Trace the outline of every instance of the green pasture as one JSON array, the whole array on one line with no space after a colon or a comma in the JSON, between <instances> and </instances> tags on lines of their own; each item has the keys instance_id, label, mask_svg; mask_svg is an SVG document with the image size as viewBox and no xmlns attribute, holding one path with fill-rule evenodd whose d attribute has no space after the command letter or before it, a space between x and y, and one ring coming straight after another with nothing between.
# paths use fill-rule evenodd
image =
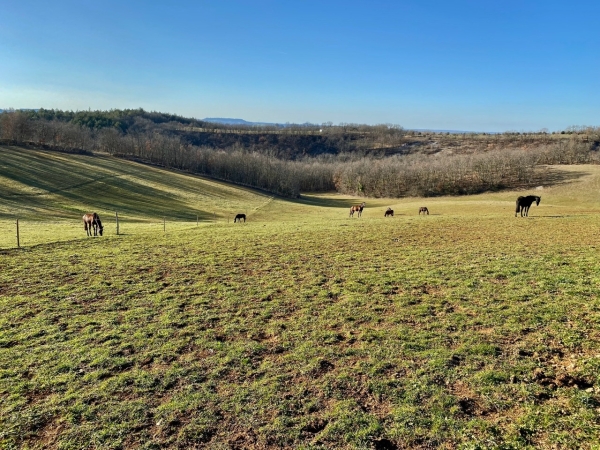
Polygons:
<instances>
[{"instance_id":1,"label":"green pasture","mask_svg":"<svg viewBox=\"0 0 600 450\"><path fill-rule=\"evenodd\" d=\"M76 156L0 148L0 441L0 448L246 448L363 449L424 448L597 448L600 442L600 202L597 197L600 169L594 166L548 168L558 175L553 184L526 191L543 197L540 206L532 206L529 219L514 218L515 191L457 198L369 199L362 218L347 218L349 205L362 200L335 195L310 195L291 201L205 179L105 157ZM91 209L107 217L103 238L86 238L79 217ZM14 249L12 227L17 216L23 224L24 248ZM122 235L116 236L112 219L116 210L123 211ZM230 223L234 213L248 211L246 224ZM419 206L428 206L431 216L417 216ZM388 205L396 211L393 218L382 217ZM166 234L161 218L168 216Z\"/></svg>"},{"instance_id":2,"label":"green pasture","mask_svg":"<svg viewBox=\"0 0 600 450\"><path fill-rule=\"evenodd\" d=\"M433 217L504 216L513 215L515 199L522 192L506 192L460 197L389 199L367 199L327 194L304 194L300 200L277 199L266 193L180 172L171 171L107 156L74 155L0 146L0 249L16 247L16 220L19 220L20 244L25 247L47 243L85 239L81 218L84 213L96 211L105 223L105 235L116 234L116 212L119 216L120 235L170 233L199 226L232 223L234 215L243 211L251 222L259 221L267 223L292 221L301 223L347 219L349 206L367 200L363 219L381 218L387 206L394 208L397 217L413 221L420 206L428 206ZM532 207L532 216L595 214L599 212L600 172L596 166L565 166L548 168L550 184L526 191L544 197L539 209Z\"/></svg>"}]
</instances>

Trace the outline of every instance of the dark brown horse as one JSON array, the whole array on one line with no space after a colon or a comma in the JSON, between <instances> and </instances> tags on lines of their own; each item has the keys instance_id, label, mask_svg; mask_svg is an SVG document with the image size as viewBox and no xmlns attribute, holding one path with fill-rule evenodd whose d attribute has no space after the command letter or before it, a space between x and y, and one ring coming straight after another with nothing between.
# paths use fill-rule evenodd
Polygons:
<instances>
[{"instance_id":1,"label":"dark brown horse","mask_svg":"<svg viewBox=\"0 0 600 450\"><path fill-rule=\"evenodd\" d=\"M536 202L536 205L540 205L541 197L531 195L527 196L519 196L516 202L516 207L515 218L520 211L522 217L527 217L529 209L533 202Z\"/></svg>"},{"instance_id":2,"label":"dark brown horse","mask_svg":"<svg viewBox=\"0 0 600 450\"><path fill-rule=\"evenodd\" d=\"M384 217L392 216L392 217L394 216L394 212L391 208L387 207L389 208L385 211Z\"/></svg>"},{"instance_id":3,"label":"dark brown horse","mask_svg":"<svg viewBox=\"0 0 600 450\"><path fill-rule=\"evenodd\" d=\"M92 236L92 229L93 231L93 236L97 236L99 234L101 237L103 233L103 226L99 217L97 213L88 213L83 215L84 228L86 232L87 236Z\"/></svg>"},{"instance_id":4,"label":"dark brown horse","mask_svg":"<svg viewBox=\"0 0 600 450\"><path fill-rule=\"evenodd\" d=\"M358 212L358 217L361 217L362 213L363 210L366 204L365 202L364 202L359 205L357 205L351 206L350 211L349 217L353 217L354 213L354 212Z\"/></svg>"},{"instance_id":5,"label":"dark brown horse","mask_svg":"<svg viewBox=\"0 0 600 450\"><path fill-rule=\"evenodd\" d=\"M419 211L419 215L421 215L421 213L429 215L429 211L427 207L420 207Z\"/></svg>"},{"instance_id":6,"label":"dark brown horse","mask_svg":"<svg viewBox=\"0 0 600 450\"><path fill-rule=\"evenodd\" d=\"M246 216L247 215L239 213L241 214L237 214L234 219L234 224L236 221L241 223L242 218L243 219L245 223L246 219Z\"/></svg>"}]
</instances>

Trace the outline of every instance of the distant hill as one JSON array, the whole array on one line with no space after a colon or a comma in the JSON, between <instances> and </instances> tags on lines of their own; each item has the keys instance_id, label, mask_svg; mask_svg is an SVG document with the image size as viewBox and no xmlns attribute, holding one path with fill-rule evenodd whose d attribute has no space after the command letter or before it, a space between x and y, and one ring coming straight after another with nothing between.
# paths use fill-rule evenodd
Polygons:
<instances>
[{"instance_id":1,"label":"distant hill","mask_svg":"<svg viewBox=\"0 0 600 450\"><path fill-rule=\"evenodd\" d=\"M36 112L40 110L39 109L31 108L19 108L21 109L16 109L16 111L21 111L25 112L32 111ZM4 112L5 111L10 111L10 108L9 110L5 110L1 108L0 109L0 114Z\"/></svg>"},{"instance_id":2,"label":"distant hill","mask_svg":"<svg viewBox=\"0 0 600 450\"><path fill-rule=\"evenodd\" d=\"M201 121L212 123L217 123L227 125L259 126L274 126L284 128L289 125L277 123L256 122L252 122L237 118L205 118ZM473 133L473 131L456 130L428 129L412 129L412 131L423 132L445 133L454 134L460 134ZM299 125L317 126L313 124L308 123L306 124L293 124L297 126ZM495 133L487 132L490 134L497 134Z\"/></svg>"},{"instance_id":3,"label":"distant hill","mask_svg":"<svg viewBox=\"0 0 600 450\"><path fill-rule=\"evenodd\" d=\"M217 123L229 125L236 125L257 126L284 126L276 123L254 122L250 122L243 119L231 118L206 118L201 120L205 121L203 122Z\"/></svg>"}]
</instances>

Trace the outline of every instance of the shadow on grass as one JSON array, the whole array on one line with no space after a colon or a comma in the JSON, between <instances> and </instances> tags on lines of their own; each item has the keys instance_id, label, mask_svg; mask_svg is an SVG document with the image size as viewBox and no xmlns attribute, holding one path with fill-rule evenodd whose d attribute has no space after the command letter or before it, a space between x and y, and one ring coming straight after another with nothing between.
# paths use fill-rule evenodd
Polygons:
<instances>
[{"instance_id":1,"label":"shadow on grass","mask_svg":"<svg viewBox=\"0 0 600 450\"><path fill-rule=\"evenodd\" d=\"M369 202L369 198L351 199L347 199L325 198L313 196L303 193L300 199L284 199L291 203L302 204L302 205L332 208L349 208L354 205L358 205L364 202L366 203L365 210L368 208Z\"/></svg>"},{"instance_id":2,"label":"shadow on grass","mask_svg":"<svg viewBox=\"0 0 600 450\"><path fill-rule=\"evenodd\" d=\"M557 167L547 167L543 166L536 170L534 177L527 186L522 186L523 189L532 189L531 184L548 187L560 185L575 181L588 175L589 173L578 171L572 171L562 170Z\"/></svg>"},{"instance_id":3,"label":"shadow on grass","mask_svg":"<svg viewBox=\"0 0 600 450\"><path fill-rule=\"evenodd\" d=\"M172 220L196 220L196 216L203 222L213 219L213 213L195 209L175 195L154 187L131 180L125 177L139 175L135 168L91 156L64 156L18 149L12 149L4 153L2 177L40 192L20 192L0 191L0 201L10 210L20 211L20 215L41 216L56 218L78 218L89 209L102 213L116 211L125 216L166 217ZM151 173L156 182L172 184L178 184L179 180L168 182L158 174ZM58 196L59 200L48 201L48 196ZM55 205L72 205L68 208L60 208ZM4 216L14 216L0 213L0 219Z\"/></svg>"}]
</instances>

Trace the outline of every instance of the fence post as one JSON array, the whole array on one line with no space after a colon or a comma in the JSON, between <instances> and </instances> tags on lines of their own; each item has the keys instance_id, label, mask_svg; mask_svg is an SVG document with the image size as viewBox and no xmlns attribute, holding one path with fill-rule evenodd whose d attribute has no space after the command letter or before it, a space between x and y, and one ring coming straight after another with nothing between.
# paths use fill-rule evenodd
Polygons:
<instances>
[{"instance_id":1,"label":"fence post","mask_svg":"<svg viewBox=\"0 0 600 450\"><path fill-rule=\"evenodd\" d=\"M20 247L20 243L19 226L19 219L16 219L16 227L17 245L19 249Z\"/></svg>"},{"instance_id":2,"label":"fence post","mask_svg":"<svg viewBox=\"0 0 600 450\"><path fill-rule=\"evenodd\" d=\"M163 231L166 232L166 217L163 217Z\"/></svg>"},{"instance_id":3,"label":"fence post","mask_svg":"<svg viewBox=\"0 0 600 450\"><path fill-rule=\"evenodd\" d=\"M199 217L197 214L197 228L199 225Z\"/></svg>"},{"instance_id":4,"label":"fence post","mask_svg":"<svg viewBox=\"0 0 600 450\"><path fill-rule=\"evenodd\" d=\"M116 222L116 234L119 235L119 221L118 212L115 212Z\"/></svg>"}]
</instances>

